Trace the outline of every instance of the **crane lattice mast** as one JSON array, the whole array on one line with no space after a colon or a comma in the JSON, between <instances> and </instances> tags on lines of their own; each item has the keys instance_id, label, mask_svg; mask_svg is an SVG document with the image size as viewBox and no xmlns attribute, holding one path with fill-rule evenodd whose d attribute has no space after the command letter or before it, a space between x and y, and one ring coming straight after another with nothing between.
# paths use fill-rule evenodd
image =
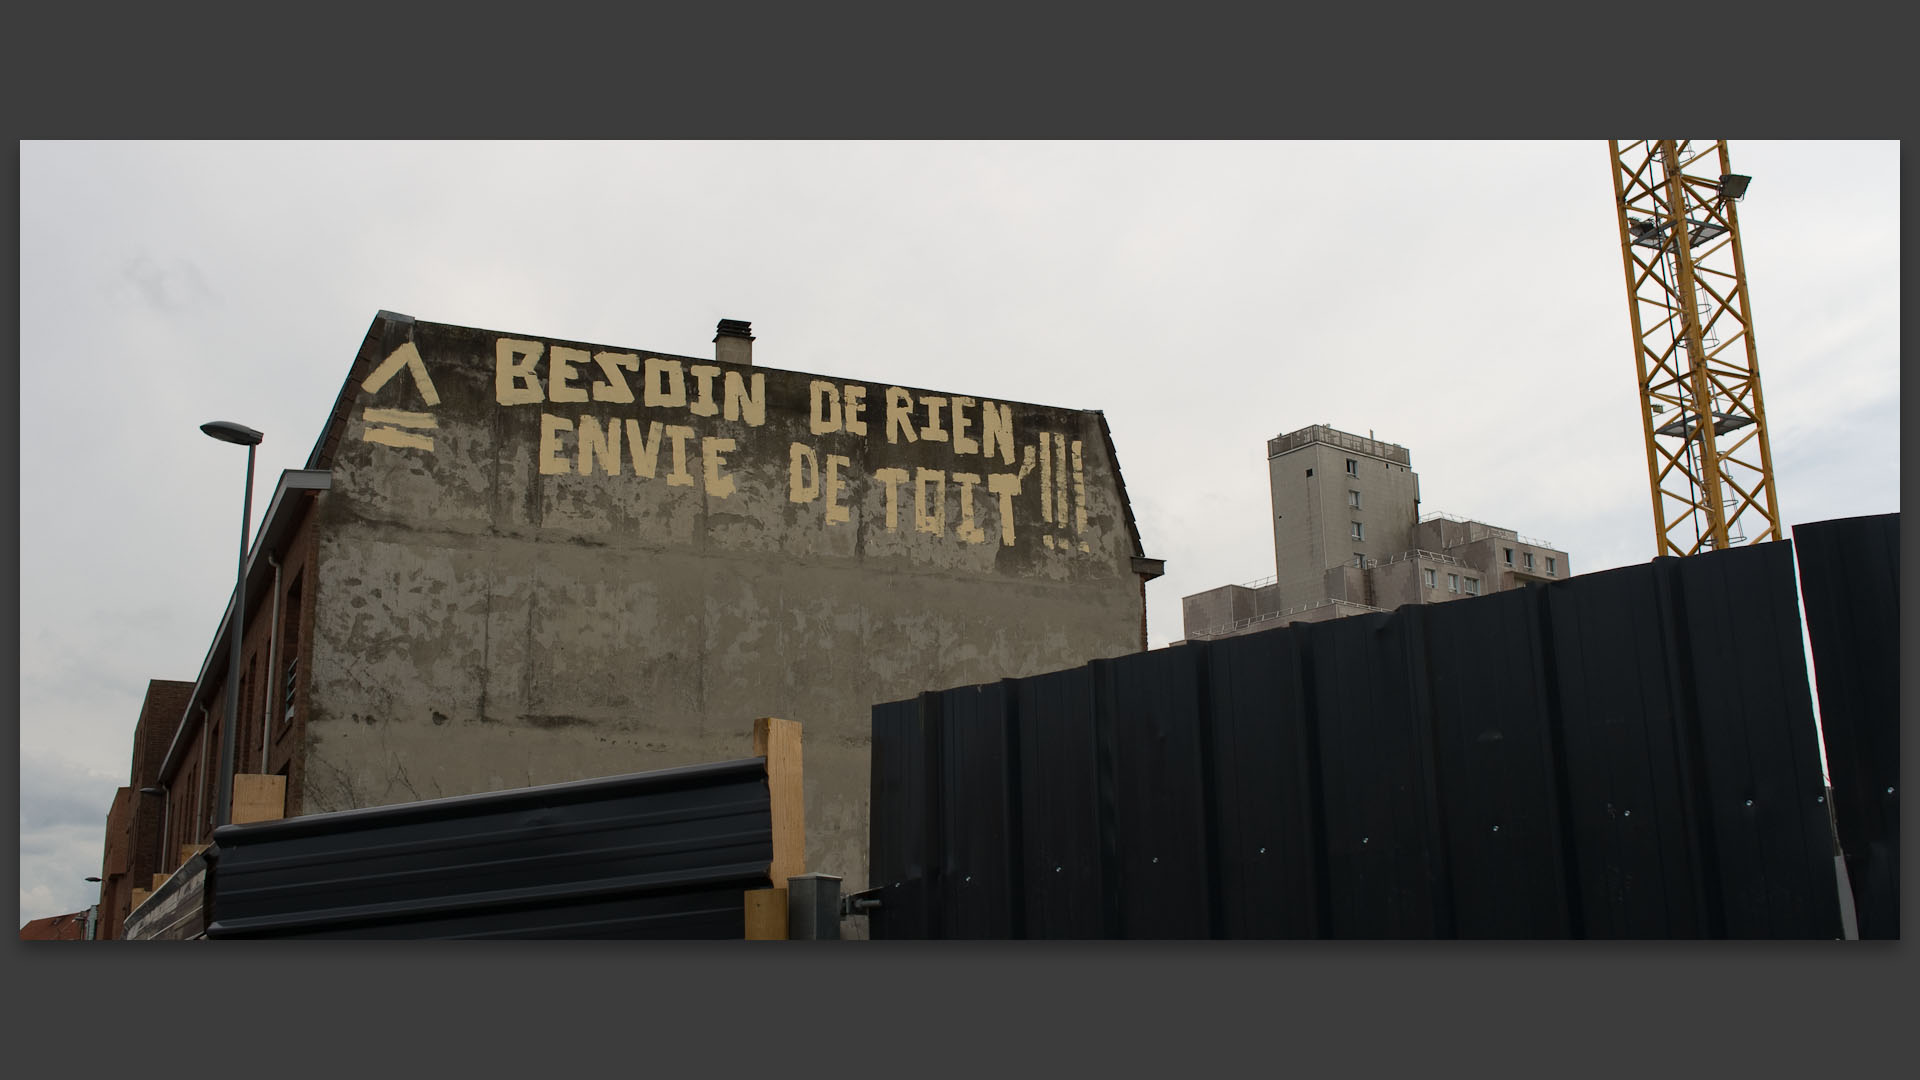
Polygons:
<instances>
[{"instance_id":1,"label":"crane lattice mast","mask_svg":"<svg viewBox=\"0 0 1920 1080\"><path fill-rule=\"evenodd\" d=\"M1751 179L1731 172L1726 141L1645 140L1623 143L1609 143L1640 391L1658 555L1681 555L1782 538L1736 207Z\"/></svg>"}]
</instances>

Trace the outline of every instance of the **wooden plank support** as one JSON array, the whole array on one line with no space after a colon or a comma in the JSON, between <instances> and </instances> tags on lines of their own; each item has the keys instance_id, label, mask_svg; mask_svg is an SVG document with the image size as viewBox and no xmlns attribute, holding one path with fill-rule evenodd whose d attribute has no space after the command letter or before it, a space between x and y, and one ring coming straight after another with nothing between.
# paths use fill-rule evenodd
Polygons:
<instances>
[{"instance_id":1,"label":"wooden plank support","mask_svg":"<svg viewBox=\"0 0 1920 1080\"><path fill-rule=\"evenodd\" d=\"M770 800L773 852L768 874L773 887L746 893L746 937L752 940L786 939L788 935L787 902L787 878L806 872L804 795L800 722L764 717L755 720L753 731L754 756L765 758Z\"/></svg>"},{"instance_id":2,"label":"wooden plank support","mask_svg":"<svg viewBox=\"0 0 1920 1080\"><path fill-rule=\"evenodd\" d=\"M152 885L151 892L157 892L162 886L169 879L170 875L166 873L155 873L152 877Z\"/></svg>"},{"instance_id":3,"label":"wooden plank support","mask_svg":"<svg viewBox=\"0 0 1920 1080\"><path fill-rule=\"evenodd\" d=\"M750 940L784 940L788 938L788 890L782 887L753 890L745 892L745 939Z\"/></svg>"},{"instance_id":4,"label":"wooden plank support","mask_svg":"<svg viewBox=\"0 0 1920 1080\"><path fill-rule=\"evenodd\" d=\"M238 824L282 819L285 815L286 777L272 774L236 774L233 779L231 822Z\"/></svg>"},{"instance_id":5,"label":"wooden plank support","mask_svg":"<svg viewBox=\"0 0 1920 1080\"><path fill-rule=\"evenodd\" d=\"M754 756L766 758L771 804L774 854L769 873L774 888L784 889L788 877L806 872L804 798L800 723L769 717L756 719L754 729Z\"/></svg>"},{"instance_id":6,"label":"wooden plank support","mask_svg":"<svg viewBox=\"0 0 1920 1080\"><path fill-rule=\"evenodd\" d=\"M129 911L130 913L140 907L151 894L151 890L135 888L130 891L131 901Z\"/></svg>"}]
</instances>

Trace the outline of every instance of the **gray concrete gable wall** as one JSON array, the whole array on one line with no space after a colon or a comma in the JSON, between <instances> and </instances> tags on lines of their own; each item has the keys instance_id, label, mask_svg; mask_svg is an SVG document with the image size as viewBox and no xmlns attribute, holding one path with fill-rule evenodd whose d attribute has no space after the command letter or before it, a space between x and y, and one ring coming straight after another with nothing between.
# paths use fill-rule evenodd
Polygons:
<instances>
[{"instance_id":1,"label":"gray concrete gable wall","mask_svg":"<svg viewBox=\"0 0 1920 1080\"><path fill-rule=\"evenodd\" d=\"M334 488L323 498L307 755L309 790L355 806L483 791L737 757L748 751L753 718L772 714L804 723L809 866L864 886L870 705L928 690L1055 670L1142 648L1143 595L1123 493L1096 413L420 322L358 385L333 457Z\"/></svg>"}]
</instances>

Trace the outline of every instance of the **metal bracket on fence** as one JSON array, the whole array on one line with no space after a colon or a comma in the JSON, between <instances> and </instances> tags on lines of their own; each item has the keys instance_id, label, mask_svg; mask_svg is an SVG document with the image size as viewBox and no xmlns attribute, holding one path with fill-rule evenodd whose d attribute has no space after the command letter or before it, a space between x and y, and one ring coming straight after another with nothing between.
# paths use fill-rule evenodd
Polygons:
<instances>
[{"instance_id":1,"label":"metal bracket on fence","mask_svg":"<svg viewBox=\"0 0 1920 1080\"><path fill-rule=\"evenodd\" d=\"M880 908L882 903L880 897L885 889L877 887L859 892L843 895L840 902L840 913L842 917L867 916L873 911Z\"/></svg>"}]
</instances>

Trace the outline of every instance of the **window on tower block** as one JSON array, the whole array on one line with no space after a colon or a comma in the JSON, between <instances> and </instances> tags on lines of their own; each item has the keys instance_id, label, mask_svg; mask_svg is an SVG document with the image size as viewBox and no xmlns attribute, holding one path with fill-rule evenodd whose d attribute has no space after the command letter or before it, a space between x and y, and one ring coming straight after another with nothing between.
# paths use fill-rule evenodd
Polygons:
<instances>
[{"instance_id":1,"label":"window on tower block","mask_svg":"<svg viewBox=\"0 0 1920 1080\"><path fill-rule=\"evenodd\" d=\"M1437 571L1430 568L1423 570L1425 587L1431 589L1437 587Z\"/></svg>"},{"instance_id":2,"label":"window on tower block","mask_svg":"<svg viewBox=\"0 0 1920 1080\"><path fill-rule=\"evenodd\" d=\"M1346 459L1346 471L1348 475L1357 476L1358 472L1357 459Z\"/></svg>"},{"instance_id":3,"label":"window on tower block","mask_svg":"<svg viewBox=\"0 0 1920 1080\"><path fill-rule=\"evenodd\" d=\"M1526 570L1531 571L1534 569L1534 558L1533 553L1529 552L1523 554L1523 565Z\"/></svg>"},{"instance_id":4,"label":"window on tower block","mask_svg":"<svg viewBox=\"0 0 1920 1080\"><path fill-rule=\"evenodd\" d=\"M1365 557L1363 553L1355 553L1353 557L1353 566L1356 568L1364 568L1365 564Z\"/></svg>"},{"instance_id":5,"label":"window on tower block","mask_svg":"<svg viewBox=\"0 0 1920 1080\"><path fill-rule=\"evenodd\" d=\"M1472 596L1477 596L1480 592L1480 581L1476 578L1469 577L1465 579L1465 590L1467 595Z\"/></svg>"},{"instance_id":6,"label":"window on tower block","mask_svg":"<svg viewBox=\"0 0 1920 1080\"><path fill-rule=\"evenodd\" d=\"M1356 490L1349 490L1349 503L1351 507L1357 509L1362 507L1361 493Z\"/></svg>"},{"instance_id":7,"label":"window on tower block","mask_svg":"<svg viewBox=\"0 0 1920 1080\"><path fill-rule=\"evenodd\" d=\"M1556 566L1557 560L1553 557L1546 557L1546 571L1549 576L1554 576L1557 572Z\"/></svg>"},{"instance_id":8,"label":"window on tower block","mask_svg":"<svg viewBox=\"0 0 1920 1080\"><path fill-rule=\"evenodd\" d=\"M1460 576L1451 572L1448 576L1448 593L1456 594L1460 592Z\"/></svg>"},{"instance_id":9,"label":"window on tower block","mask_svg":"<svg viewBox=\"0 0 1920 1080\"><path fill-rule=\"evenodd\" d=\"M1355 540L1364 540L1364 525L1359 522L1351 522L1351 537Z\"/></svg>"},{"instance_id":10,"label":"window on tower block","mask_svg":"<svg viewBox=\"0 0 1920 1080\"><path fill-rule=\"evenodd\" d=\"M1514 552L1512 548L1503 548L1504 558L1504 562L1507 567L1513 567L1513 560Z\"/></svg>"}]
</instances>

